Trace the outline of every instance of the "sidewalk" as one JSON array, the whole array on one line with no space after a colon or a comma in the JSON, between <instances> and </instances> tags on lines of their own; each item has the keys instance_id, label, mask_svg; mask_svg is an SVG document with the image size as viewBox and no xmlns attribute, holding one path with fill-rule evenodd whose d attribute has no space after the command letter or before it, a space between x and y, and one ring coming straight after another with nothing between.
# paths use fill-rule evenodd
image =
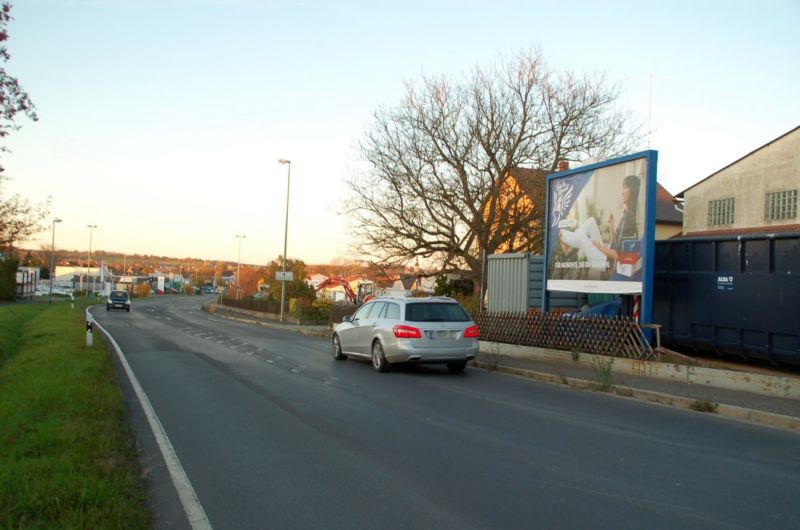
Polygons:
<instances>
[{"instance_id":1,"label":"sidewalk","mask_svg":"<svg viewBox=\"0 0 800 530\"><path fill-rule=\"evenodd\" d=\"M488 370L576 388L608 392L615 395L686 409L712 407L717 414L766 426L800 432L800 377L770 374L737 365L736 370L658 362L651 362L542 349L481 341L481 350L478 358L470 365ZM211 304L207 309L218 316L246 323L327 338L331 332L327 326L313 326L280 323L255 312Z\"/></svg>"},{"instance_id":2,"label":"sidewalk","mask_svg":"<svg viewBox=\"0 0 800 530\"><path fill-rule=\"evenodd\" d=\"M552 383L597 391L606 391L621 396L687 409L716 405L715 413L772 427L800 432L800 377L769 375L755 372L642 361L591 355L524 347L481 341L481 354L473 364L481 368ZM603 365L613 358L613 363Z\"/></svg>"}]
</instances>

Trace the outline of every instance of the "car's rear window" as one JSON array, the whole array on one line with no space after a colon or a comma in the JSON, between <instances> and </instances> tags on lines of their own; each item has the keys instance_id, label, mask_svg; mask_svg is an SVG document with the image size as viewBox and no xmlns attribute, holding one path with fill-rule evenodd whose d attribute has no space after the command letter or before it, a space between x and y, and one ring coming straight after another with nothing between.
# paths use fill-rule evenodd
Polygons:
<instances>
[{"instance_id":1,"label":"car's rear window","mask_svg":"<svg viewBox=\"0 0 800 530\"><path fill-rule=\"evenodd\" d=\"M422 303L410 303L406 305L406 313L405 320L415 322L464 322L472 320L466 312L458 303Z\"/></svg>"},{"instance_id":2,"label":"car's rear window","mask_svg":"<svg viewBox=\"0 0 800 530\"><path fill-rule=\"evenodd\" d=\"M123 291L113 291L109 294L111 298L127 298L127 292Z\"/></svg>"}]
</instances>

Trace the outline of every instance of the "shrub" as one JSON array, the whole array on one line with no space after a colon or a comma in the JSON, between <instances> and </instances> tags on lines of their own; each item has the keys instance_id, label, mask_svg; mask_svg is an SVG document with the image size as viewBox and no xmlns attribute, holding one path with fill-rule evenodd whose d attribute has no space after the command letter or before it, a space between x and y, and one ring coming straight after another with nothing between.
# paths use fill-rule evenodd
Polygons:
<instances>
[{"instance_id":1,"label":"shrub","mask_svg":"<svg viewBox=\"0 0 800 530\"><path fill-rule=\"evenodd\" d=\"M452 287L451 283L446 276L442 275L438 275L436 279L434 287L434 294L437 296L450 296L452 293Z\"/></svg>"},{"instance_id":2,"label":"shrub","mask_svg":"<svg viewBox=\"0 0 800 530\"><path fill-rule=\"evenodd\" d=\"M0 300L7 301L14 301L16 298L16 292L17 288L16 283L16 273L19 263L19 261L15 258L0 259Z\"/></svg>"},{"instance_id":3,"label":"shrub","mask_svg":"<svg viewBox=\"0 0 800 530\"><path fill-rule=\"evenodd\" d=\"M689 407L691 409L700 412L714 413L718 411L719 404L706 399L698 399L691 403Z\"/></svg>"},{"instance_id":4,"label":"shrub","mask_svg":"<svg viewBox=\"0 0 800 530\"><path fill-rule=\"evenodd\" d=\"M328 322L329 314L316 307L301 307L292 313L295 317L299 319L301 323L320 324L324 324Z\"/></svg>"},{"instance_id":5,"label":"shrub","mask_svg":"<svg viewBox=\"0 0 800 530\"><path fill-rule=\"evenodd\" d=\"M480 358L486 363L486 368L491 371L496 370L499 364L503 357L498 343L495 342L491 344L489 351L481 352Z\"/></svg>"},{"instance_id":6,"label":"shrub","mask_svg":"<svg viewBox=\"0 0 800 530\"><path fill-rule=\"evenodd\" d=\"M332 300L325 298L317 298L312 302L312 307L317 309L323 312L327 315L330 311L330 309L333 303Z\"/></svg>"},{"instance_id":7,"label":"shrub","mask_svg":"<svg viewBox=\"0 0 800 530\"><path fill-rule=\"evenodd\" d=\"M136 297L143 298L149 297L151 293L151 286L147 283L142 283L137 285L135 289L135 293Z\"/></svg>"},{"instance_id":8,"label":"shrub","mask_svg":"<svg viewBox=\"0 0 800 530\"><path fill-rule=\"evenodd\" d=\"M466 295L455 293L452 297L460 303L470 315L476 315L480 310L480 295L476 293L477 294Z\"/></svg>"},{"instance_id":9,"label":"shrub","mask_svg":"<svg viewBox=\"0 0 800 530\"><path fill-rule=\"evenodd\" d=\"M612 370L614 361L614 357L606 357L604 358L599 356L594 358L592 365L593 370L599 382L599 389L603 391L608 391L613 387L612 380Z\"/></svg>"}]
</instances>

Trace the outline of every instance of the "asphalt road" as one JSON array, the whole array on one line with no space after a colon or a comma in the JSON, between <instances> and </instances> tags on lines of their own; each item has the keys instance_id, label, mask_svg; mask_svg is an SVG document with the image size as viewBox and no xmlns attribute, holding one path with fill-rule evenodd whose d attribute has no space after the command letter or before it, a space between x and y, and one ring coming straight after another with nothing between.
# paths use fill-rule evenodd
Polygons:
<instances>
[{"instance_id":1,"label":"asphalt road","mask_svg":"<svg viewBox=\"0 0 800 530\"><path fill-rule=\"evenodd\" d=\"M463 375L451 375L443 368L410 367L379 375L366 362L332 360L326 340L218 319L200 310L201 297L171 296L135 303L131 313L94 310L97 321L115 337L153 406L213 528L379 528L383 529L556 528L791 528L800 526L800 438L796 434L739 423L710 415L674 409L467 368ZM188 526L147 425L124 382L158 528Z\"/></svg>"}]
</instances>

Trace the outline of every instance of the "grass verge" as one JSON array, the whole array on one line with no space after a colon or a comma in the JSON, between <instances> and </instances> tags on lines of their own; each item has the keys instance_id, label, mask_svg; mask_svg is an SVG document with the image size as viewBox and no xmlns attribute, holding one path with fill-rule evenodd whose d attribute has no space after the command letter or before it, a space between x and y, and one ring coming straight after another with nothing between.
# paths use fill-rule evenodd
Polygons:
<instances>
[{"instance_id":1,"label":"grass verge","mask_svg":"<svg viewBox=\"0 0 800 530\"><path fill-rule=\"evenodd\" d=\"M73 310L68 303L46 304L19 304L0 306L0 526L7 528L148 528L150 524L145 488L139 476L134 443L112 361L100 334L95 333L93 348L86 348L84 310L86 303L76 302Z\"/></svg>"}]
</instances>

